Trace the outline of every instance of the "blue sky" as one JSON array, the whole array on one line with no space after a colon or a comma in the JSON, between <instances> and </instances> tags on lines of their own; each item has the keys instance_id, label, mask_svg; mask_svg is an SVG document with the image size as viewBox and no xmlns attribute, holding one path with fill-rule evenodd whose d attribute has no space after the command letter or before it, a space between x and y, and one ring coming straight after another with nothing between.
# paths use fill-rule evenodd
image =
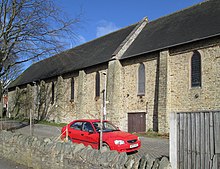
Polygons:
<instances>
[{"instance_id":1,"label":"blue sky","mask_svg":"<svg viewBox=\"0 0 220 169\"><path fill-rule=\"evenodd\" d=\"M68 49L75 46L86 42L106 34L137 22L143 18L147 16L150 21L154 20L161 17L183 9L204 1L205 0L107 0L57 0L56 2L59 7L66 12L67 15L73 17L78 14L81 10L83 14L81 25L75 30L78 36L78 40L74 43L70 43Z\"/></svg>"}]
</instances>

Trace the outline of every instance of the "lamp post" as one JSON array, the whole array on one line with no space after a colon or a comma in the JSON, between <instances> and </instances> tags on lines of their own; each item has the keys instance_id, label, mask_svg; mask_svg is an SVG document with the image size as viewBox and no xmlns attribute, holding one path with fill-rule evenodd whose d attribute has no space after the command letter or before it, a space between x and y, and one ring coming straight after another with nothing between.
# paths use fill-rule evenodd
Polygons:
<instances>
[{"instance_id":1,"label":"lamp post","mask_svg":"<svg viewBox=\"0 0 220 169\"><path fill-rule=\"evenodd\" d=\"M106 86L107 76L106 72L103 72L104 77L105 75L104 84L103 97L103 117L105 121L106 119Z\"/></svg>"},{"instance_id":2,"label":"lamp post","mask_svg":"<svg viewBox=\"0 0 220 169\"><path fill-rule=\"evenodd\" d=\"M100 147L99 147L101 151L103 140L103 120L106 120L106 78L107 80L106 76L107 74L106 72L102 72L103 75L105 76L104 81L104 88L102 92L103 94L103 103L102 105L103 111L101 111L100 122L101 126L99 127L101 127L100 132Z\"/></svg>"},{"instance_id":3,"label":"lamp post","mask_svg":"<svg viewBox=\"0 0 220 169\"><path fill-rule=\"evenodd\" d=\"M32 124L33 123L32 120L32 110L30 106L30 135L32 136L33 135L33 131ZM34 80L33 84L34 84L33 88L34 86L34 93L35 91L36 83ZM34 110L36 105L35 104L36 101L35 100L35 94L34 97Z\"/></svg>"}]
</instances>

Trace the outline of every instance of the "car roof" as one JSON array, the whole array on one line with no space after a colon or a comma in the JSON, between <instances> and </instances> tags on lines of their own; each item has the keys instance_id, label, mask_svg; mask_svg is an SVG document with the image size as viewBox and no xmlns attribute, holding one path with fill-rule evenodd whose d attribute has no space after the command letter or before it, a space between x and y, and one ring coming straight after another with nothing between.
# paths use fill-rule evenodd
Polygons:
<instances>
[{"instance_id":1,"label":"car roof","mask_svg":"<svg viewBox=\"0 0 220 169\"><path fill-rule=\"evenodd\" d=\"M81 122L79 121L88 122L92 122L90 123L96 122L100 122L100 120L98 119L81 119L73 121L76 122ZM103 120L105 122L108 120Z\"/></svg>"}]
</instances>

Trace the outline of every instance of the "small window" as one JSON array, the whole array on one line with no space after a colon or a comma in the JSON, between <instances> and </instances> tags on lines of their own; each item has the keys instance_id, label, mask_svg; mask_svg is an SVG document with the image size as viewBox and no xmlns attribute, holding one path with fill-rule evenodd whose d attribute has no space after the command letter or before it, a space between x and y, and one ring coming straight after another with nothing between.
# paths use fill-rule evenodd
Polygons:
<instances>
[{"instance_id":1,"label":"small window","mask_svg":"<svg viewBox=\"0 0 220 169\"><path fill-rule=\"evenodd\" d=\"M54 82L52 82L51 93L51 104L54 104L55 94L55 86Z\"/></svg>"},{"instance_id":2,"label":"small window","mask_svg":"<svg viewBox=\"0 0 220 169\"><path fill-rule=\"evenodd\" d=\"M191 87L201 87L201 56L199 52L198 51L194 51L193 54L192 58L191 59Z\"/></svg>"},{"instance_id":3,"label":"small window","mask_svg":"<svg viewBox=\"0 0 220 169\"><path fill-rule=\"evenodd\" d=\"M36 91L35 100L35 104L39 105L40 103L40 85L38 83L36 86Z\"/></svg>"},{"instance_id":4,"label":"small window","mask_svg":"<svg viewBox=\"0 0 220 169\"><path fill-rule=\"evenodd\" d=\"M92 131L93 132L94 131L92 126L91 123L87 122L84 122L83 125L82 130L87 132L91 132Z\"/></svg>"},{"instance_id":5,"label":"small window","mask_svg":"<svg viewBox=\"0 0 220 169\"><path fill-rule=\"evenodd\" d=\"M95 96L98 97L100 96L100 73L98 72L96 72L96 85L95 92Z\"/></svg>"},{"instance_id":6,"label":"small window","mask_svg":"<svg viewBox=\"0 0 220 169\"><path fill-rule=\"evenodd\" d=\"M145 95L145 67L143 63L141 63L138 69L138 95L140 96Z\"/></svg>"},{"instance_id":7,"label":"small window","mask_svg":"<svg viewBox=\"0 0 220 169\"><path fill-rule=\"evenodd\" d=\"M82 126L82 122L76 122L74 123L69 127L76 130L81 130Z\"/></svg>"},{"instance_id":8,"label":"small window","mask_svg":"<svg viewBox=\"0 0 220 169\"><path fill-rule=\"evenodd\" d=\"M74 101L74 78L72 78L71 81L71 101Z\"/></svg>"}]
</instances>

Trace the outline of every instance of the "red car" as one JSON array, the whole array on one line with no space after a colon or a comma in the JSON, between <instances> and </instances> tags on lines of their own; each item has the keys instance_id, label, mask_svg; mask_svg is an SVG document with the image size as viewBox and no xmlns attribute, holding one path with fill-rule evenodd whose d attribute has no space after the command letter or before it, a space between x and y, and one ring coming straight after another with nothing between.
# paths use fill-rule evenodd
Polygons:
<instances>
[{"instance_id":1,"label":"red car","mask_svg":"<svg viewBox=\"0 0 220 169\"><path fill-rule=\"evenodd\" d=\"M94 149L98 149L99 147L100 131L101 125L100 120L75 120L66 126L62 128L62 135L61 137L63 140L66 136L66 131L68 131L68 139L75 143L82 143L86 146L91 145ZM126 132L121 131L116 127L108 121L103 121L103 145L111 150L115 150L119 152L130 152L137 151L139 148L140 150L141 142L137 136Z\"/></svg>"}]
</instances>

